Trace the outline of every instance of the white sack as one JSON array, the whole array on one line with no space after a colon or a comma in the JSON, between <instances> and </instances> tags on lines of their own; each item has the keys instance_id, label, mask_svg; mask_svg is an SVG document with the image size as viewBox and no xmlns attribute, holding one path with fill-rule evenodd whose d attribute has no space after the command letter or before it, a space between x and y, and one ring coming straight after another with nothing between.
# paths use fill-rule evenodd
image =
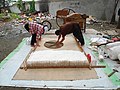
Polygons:
<instances>
[{"instance_id":1,"label":"white sack","mask_svg":"<svg viewBox=\"0 0 120 90\"><path fill-rule=\"evenodd\" d=\"M120 46L120 41L118 42L110 43L106 45L106 48L110 48L116 46Z\"/></svg>"},{"instance_id":2,"label":"white sack","mask_svg":"<svg viewBox=\"0 0 120 90\"><path fill-rule=\"evenodd\" d=\"M113 59L118 59L118 54L120 54L120 46L115 46L113 47L108 49L108 54L111 60L112 59L115 60Z\"/></svg>"},{"instance_id":3,"label":"white sack","mask_svg":"<svg viewBox=\"0 0 120 90\"><path fill-rule=\"evenodd\" d=\"M120 54L118 54L118 58L120 62Z\"/></svg>"},{"instance_id":4,"label":"white sack","mask_svg":"<svg viewBox=\"0 0 120 90\"><path fill-rule=\"evenodd\" d=\"M90 42L91 40L91 43L95 42L99 44L107 43L107 40L109 39L98 37L94 37L96 38L91 38Z\"/></svg>"},{"instance_id":5,"label":"white sack","mask_svg":"<svg viewBox=\"0 0 120 90\"><path fill-rule=\"evenodd\" d=\"M27 37L26 40L26 44L29 45L30 45L32 36L31 37Z\"/></svg>"},{"instance_id":6,"label":"white sack","mask_svg":"<svg viewBox=\"0 0 120 90\"><path fill-rule=\"evenodd\" d=\"M39 66L37 67L44 66L78 66L89 65L89 63L87 59L87 58L83 52L70 50L58 50L60 51L54 50L45 50L41 51L36 51L32 53L31 54L28 60L27 61L27 66L33 67L32 66L36 67Z\"/></svg>"}]
</instances>

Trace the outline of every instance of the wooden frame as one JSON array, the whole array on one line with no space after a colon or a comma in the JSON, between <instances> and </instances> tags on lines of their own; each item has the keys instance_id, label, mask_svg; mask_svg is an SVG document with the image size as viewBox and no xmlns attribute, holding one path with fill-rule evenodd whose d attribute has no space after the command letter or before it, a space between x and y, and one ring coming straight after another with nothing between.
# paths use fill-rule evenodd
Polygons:
<instances>
[{"instance_id":1,"label":"wooden frame","mask_svg":"<svg viewBox=\"0 0 120 90\"><path fill-rule=\"evenodd\" d=\"M35 51L37 47L33 47L35 48L32 48L26 57L21 67L20 68L20 69L24 69L26 71L28 69L33 69L46 68L90 68L88 69L95 68L104 68L107 66L100 65L96 66L92 66L90 62L89 61L88 59L89 65L81 66L49 66L45 67L47 66L42 67L44 66L40 67L42 66L37 67L39 66L35 67L37 66L31 67L30 68L27 64L27 60L30 56L31 53ZM74 36L75 41L81 52L84 52L85 56L87 57L86 53L80 44Z\"/></svg>"}]
</instances>

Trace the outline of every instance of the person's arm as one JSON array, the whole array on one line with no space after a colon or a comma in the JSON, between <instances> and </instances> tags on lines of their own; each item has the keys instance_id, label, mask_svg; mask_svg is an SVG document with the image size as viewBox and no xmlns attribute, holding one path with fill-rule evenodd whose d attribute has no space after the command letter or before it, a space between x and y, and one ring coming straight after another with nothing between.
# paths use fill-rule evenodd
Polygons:
<instances>
[{"instance_id":1,"label":"person's arm","mask_svg":"<svg viewBox=\"0 0 120 90\"><path fill-rule=\"evenodd\" d=\"M61 33L58 37L58 39L56 43L59 43L60 37L61 39Z\"/></svg>"},{"instance_id":2,"label":"person's arm","mask_svg":"<svg viewBox=\"0 0 120 90\"><path fill-rule=\"evenodd\" d=\"M62 43L65 39L65 36L62 36L62 40L58 43Z\"/></svg>"}]
</instances>

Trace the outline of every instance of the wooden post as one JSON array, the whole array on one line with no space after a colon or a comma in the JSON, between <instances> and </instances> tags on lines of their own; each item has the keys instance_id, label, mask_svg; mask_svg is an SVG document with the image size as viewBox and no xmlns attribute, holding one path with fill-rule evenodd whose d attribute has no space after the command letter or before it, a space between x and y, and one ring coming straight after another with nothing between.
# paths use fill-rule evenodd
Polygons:
<instances>
[{"instance_id":1,"label":"wooden post","mask_svg":"<svg viewBox=\"0 0 120 90\"><path fill-rule=\"evenodd\" d=\"M119 18L118 19L117 27L115 28L120 29L120 9L119 7L118 14Z\"/></svg>"},{"instance_id":2,"label":"wooden post","mask_svg":"<svg viewBox=\"0 0 120 90\"><path fill-rule=\"evenodd\" d=\"M114 24L115 22L115 18L116 12L116 8L118 4L119 0L115 0L115 2L113 14L111 20L111 22L109 23Z\"/></svg>"}]
</instances>

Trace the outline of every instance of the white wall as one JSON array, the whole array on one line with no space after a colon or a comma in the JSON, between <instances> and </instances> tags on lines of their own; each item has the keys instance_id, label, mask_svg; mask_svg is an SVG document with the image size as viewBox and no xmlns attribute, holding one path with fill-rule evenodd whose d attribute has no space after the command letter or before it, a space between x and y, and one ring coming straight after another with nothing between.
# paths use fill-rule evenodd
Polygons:
<instances>
[{"instance_id":1,"label":"white wall","mask_svg":"<svg viewBox=\"0 0 120 90\"><path fill-rule=\"evenodd\" d=\"M79 13L83 13L85 14L94 16L98 19L103 19L110 20L113 12L113 8L114 4L113 5L113 0L71 0L67 1L69 0L65 1L66 0L62 1L59 0L51 2L49 4L49 12L54 15L56 15L56 11L59 9L61 9L66 8L64 7L70 8L74 10Z\"/></svg>"},{"instance_id":2,"label":"white wall","mask_svg":"<svg viewBox=\"0 0 120 90\"><path fill-rule=\"evenodd\" d=\"M39 3L35 3L35 10L38 11L39 11Z\"/></svg>"},{"instance_id":3,"label":"white wall","mask_svg":"<svg viewBox=\"0 0 120 90\"><path fill-rule=\"evenodd\" d=\"M14 5L10 7L11 12L17 13L21 13L21 12L17 6L18 5Z\"/></svg>"},{"instance_id":4,"label":"white wall","mask_svg":"<svg viewBox=\"0 0 120 90\"><path fill-rule=\"evenodd\" d=\"M54 16L56 16L56 11L60 9L66 8L70 8L74 10L78 13L83 13L89 15L95 16L97 19L102 20L100 19L105 19L109 21L111 20L112 14L114 9L114 5L113 0L51 0L51 2L49 4L49 13L53 15ZM14 12L16 12L20 13L20 10L15 6L10 9ZM35 4L35 8L38 12L40 8L39 9L39 4L37 1ZM120 6L120 1L117 8L117 12L118 10L118 9ZM116 13L116 20L118 20L118 17Z\"/></svg>"}]
</instances>

